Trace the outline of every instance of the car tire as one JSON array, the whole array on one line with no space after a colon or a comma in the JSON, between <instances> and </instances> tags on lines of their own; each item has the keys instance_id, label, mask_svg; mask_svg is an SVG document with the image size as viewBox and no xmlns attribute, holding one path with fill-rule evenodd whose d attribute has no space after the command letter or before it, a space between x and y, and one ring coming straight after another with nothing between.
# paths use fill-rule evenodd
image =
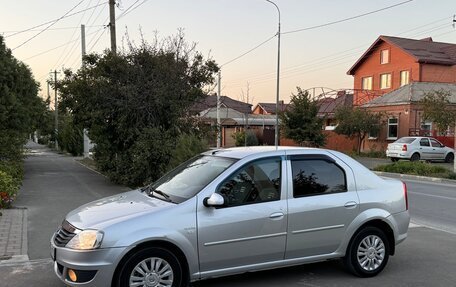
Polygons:
<instances>
[{"instance_id":1,"label":"car tire","mask_svg":"<svg viewBox=\"0 0 456 287\"><path fill-rule=\"evenodd\" d=\"M400 159L396 158L392 158L394 157L390 158L392 162L396 162Z\"/></svg>"},{"instance_id":2,"label":"car tire","mask_svg":"<svg viewBox=\"0 0 456 287\"><path fill-rule=\"evenodd\" d=\"M411 156L410 161L419 161L420 159L420 155L419 153L415 153Z\"/></svg>"},{"instance_id":3,"label":"car tire","mask_svg":"<svg viewBox=\"0 0 456 287\"><path fill-rule=\"evenodd\" d=\"M353 237L348 247L346 255L343 259L345 266L350 272L359 277L373 277L380 273L386 265L389 259L390 249L389 243L384 232L378 228L374 227L366 227L356 233Z\"/></svg>"},{"instance_id":4,"label":"car tire","mask_svg":"<svg viewBox=\"0 0 456 287\"><path fill-rule=\"evenodd\" d=\"M141 282L141 280L147 281L149 285L144 284L144 286L188 287L188 282L183 278L184 271L182 265L177 257L171 252L163 248L153 247L147 247L149 248L142 249L131 255L125 262L121 269L117 284L114 286L123 287L132 286L131 283L136 283Z\"/></svg>"},{"instance_id":5,"label":"car tire","mask_svg":"<svg viewBox=\"0 0 456 287\"><path fill-rule=\"evenodd\" d=\"M445 158L445 162L447 163L451 163L454 162L454 154L452 153L448 153Z\"/></svg>"}]
</instances>

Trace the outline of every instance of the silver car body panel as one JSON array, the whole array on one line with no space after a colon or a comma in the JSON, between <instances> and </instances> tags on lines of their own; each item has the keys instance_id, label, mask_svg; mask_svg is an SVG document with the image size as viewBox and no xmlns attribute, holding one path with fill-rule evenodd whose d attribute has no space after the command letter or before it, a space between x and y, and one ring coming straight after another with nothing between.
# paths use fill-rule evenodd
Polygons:
<instances>
[{"instance_id":1,"label":"silver car body panel","mask_svg":"<svg viewBox=\"0 0 456 287\"><path fill-rule=\"evenodd\" d=\"M186 258L191 281L226 275L325 260L344 256L351 238L360 226L371 220L382 220L392 228L397 245L406 238L410 214L406 211L402 182L395 180L382 179L351 158L339 152L311 148L257 147L252 148L237 148L206 152L213 155L239 159L192 198L180 204L169 203L149 196L137 190L89 203L69 213L66 220L79 229L96 229L104 231L104 238L100 249L89 251L79 251L57 246L50 240L56 251L56 264L80 270L98 270L94 280L86 283L72 283L59 276L69 286L108 286L121 259L139 244L155 241L166 241L180 249ZM206 207L203 203L204 198L209 197L226 178L251 161L271 157L281 157L281 195L280 200L223 208ZM346 174L347 192L293 198L293 186L290 156L309 154L330 156Z\"/></svg>"}]
</instances>

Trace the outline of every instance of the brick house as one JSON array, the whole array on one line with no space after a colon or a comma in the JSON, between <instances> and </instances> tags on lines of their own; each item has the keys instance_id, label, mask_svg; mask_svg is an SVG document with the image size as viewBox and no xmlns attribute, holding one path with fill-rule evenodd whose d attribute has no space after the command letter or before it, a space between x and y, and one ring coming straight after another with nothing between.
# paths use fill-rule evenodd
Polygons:
<instances>
[{"instance_id":1,"label":"brick house","mask_svg":"<svg viewBox=\"0 0 456 287\"><path fill-rule=\"evenodd\" d=\"M442 89L451 92L452 95L456 95L456 44L435 42L430 38L418 40L386 36L380 36L346 73L354 77L354 105L362 106L374 111L386 113L388 116L379 134L371 136L364 144L364 149L384 150L387 144L401 137L411 135L439 135L431 123L422 121L422 111L417 103L426 93ZM446 131L448 136L455 131L451 130ZM451 140L443 139L447 144L451 144ZM452 96L452 100L456 105L456 98Z\"/></svg>"}]
</instances>

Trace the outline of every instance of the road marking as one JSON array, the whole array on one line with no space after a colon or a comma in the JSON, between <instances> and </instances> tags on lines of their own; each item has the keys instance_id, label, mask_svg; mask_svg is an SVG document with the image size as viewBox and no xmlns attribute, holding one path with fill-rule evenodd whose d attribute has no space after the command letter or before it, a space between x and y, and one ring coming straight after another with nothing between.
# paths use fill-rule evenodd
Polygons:
<instances>
[{"instance_id":1,"label":"road marking","mask_svg":"<svg viewBox=\"0 0 456 287\"><path fill-rule=\"evenodd\" d=\"M442 232L448 233L454 235L456 235L456 232L455 232L441 228L429 225L425 223L419 223L419 226L416 227L422 227L430 229L435 230Z\"/></svg>"},{"instance_id":2,"label":"road marking","mask_svg":"<svg viewBox=\"0 0 456 287\"><path fill-rule=\"evenodd\" d=\"M415 228L422 227L422 226L413 222L410 222L409 224L409 228Z\"/></svg>"},{"instance_id":3,"label":"road marking","mask_svg":"<svg viewBox=\"0 0 456 287\"><path fill-rule=\"evenodd\" d=\"M452 200L456 200L456 198L443 196L437 195L428 194L424 193L416 192L409 191L409 193L414 194L422 195L424 196L433 197L445 199Z\"/></svg>"}]
</instances>

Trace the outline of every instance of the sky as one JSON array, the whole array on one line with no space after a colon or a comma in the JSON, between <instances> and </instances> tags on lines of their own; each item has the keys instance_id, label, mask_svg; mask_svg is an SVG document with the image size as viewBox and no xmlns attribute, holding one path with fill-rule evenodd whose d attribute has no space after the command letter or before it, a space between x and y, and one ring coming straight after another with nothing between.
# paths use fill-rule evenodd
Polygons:
<instances>
[{"instance_id":1,"label":"sky","mask_svg":"<svg viewBox=\"0 0 456 287\"><path fill-rule=\"evenodd\" d=\"M452 25L453 16L456 12L456 2L452 0L413 0L398 6L347 21L314 29L291 33L287 32L329 23L363 14L407 1L405 0L274 0L281 12L280 85L280 99L289 102L291 94L296 92L296 87L308 89L324 87L326 92L330 89L353 89L353 78L345 73L379 35L385 35L419 39L431 36L434 41L456 43L456 30ZM221 67L221 82L222 94L238 100L245 99L248 92L250 104L276 101L277 51L278 12L272 4L261 0L118 0L116 11L117 46L122 48L127 30L130 40L138 41L142 35L146 41L152 41L157 32L160 38L174 35L180 27L184 30L187 42L197 42L197 50L207 57L212 57ZM0 32L5 38L6 46L13 50L13 55L31 68L36 80L41 84L40 94L45 98L47 93L46 81L50 76L50 71L66 68L78 69L81 64L80 24L86 25L86 51L99 53L110 47L109 31L105 27L108 22L109 8L106 0L50 0L42 1L20 0L8 1L2 0L0 11ZM88 10L60 20L44 31L50 23L23 33L13 34L59 18L71 10L70 14L86 9ZM236 60L232 60L264 42L271 39L253 51Z\"/></svg>"}]
</instances>

